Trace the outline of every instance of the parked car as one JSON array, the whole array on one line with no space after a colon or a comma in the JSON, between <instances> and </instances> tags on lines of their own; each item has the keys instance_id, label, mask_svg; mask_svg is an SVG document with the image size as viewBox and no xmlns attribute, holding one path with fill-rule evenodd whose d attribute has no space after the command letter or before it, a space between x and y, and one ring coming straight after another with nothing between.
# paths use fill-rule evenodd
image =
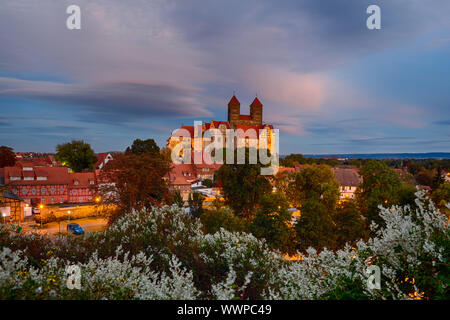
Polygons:
<instances>
[{"instance_id":1,"label":"parked car","mask_svg":"<svg viewBox=\"0 0 450 320\"><path fill-rule=\"evenodd\" d=\"M80 225L76 223L69 223L67 226L67 232L70 233L77 235L85 234L84 233L84 231Z\"/></svg>"},{"instance_id":2,"label":"parked car","mask_svg":"<svg viewBox=\"0 0 450 320\"><path fill-rule=\"evenodd\" d=\"M33 207L32 210L32 214L40 214L40 209L36 207Z\"/></svg>"}]
</instances>

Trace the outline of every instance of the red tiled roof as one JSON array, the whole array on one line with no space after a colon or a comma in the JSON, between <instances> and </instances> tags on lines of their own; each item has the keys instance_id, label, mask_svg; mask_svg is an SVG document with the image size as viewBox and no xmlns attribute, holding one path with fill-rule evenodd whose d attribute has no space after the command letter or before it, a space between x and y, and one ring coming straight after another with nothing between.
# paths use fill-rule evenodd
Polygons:
<instances>
[{"instance_id":1,"label":"red tiled roof","mask_svg":"<svg viewBox=\"0 0 450 320\"><path fill-rule=\"evenodd\" d=\"M72 187L86 187L91 185L89 181L94 181L95 184L95 173L93 172L86 172L84 173L71 173L69 174L70 184ZM75 181L78 181L78 185L75 185Z\"/></svg>"},{"instance_id":2,"label":"red tiled roof","mask_svg":"<svg viewBox=\"0 0 450 320\"><path fill-rule=\"evenodd\" d=\"M242 120L252 120L252 119L251 115L239 115L239 119Z\"/></svg>"},{"instance_id":3,"label":"red tiled roof","mask_svg":"<svg viewBox=\"0 0 450 320\"><path fill-rule=\"evenodd\" d=\"M238 99L237 99L235 95L233 95L233 96L229 102L228 105L240 105L240 103Z\"/></svg>"},{"instance_id":4,"label":"red tiled roof","mask_svg":"<svg viewBox=\"0 0 450 320\"><path fill-rule=\"evenodd\" d=\"M47 162L44 160L40 159L37 159L33 160L20 160L16 161L15 166L23 168L24 167L30 167L43 166L47 166Z\"/></svg>"},{"instance_id":5,"label":"red tiled roof","mask_svg":"<svg viewBox=\"0 0 450 320\"><path fill-rule=\"evenodd\" d=\"M178 137L183 136L181 137L186 137L186 130L190 136L190 137L194 137L194 126L183 126L175 130L172 134L173 137Z\"/></svg>"},{"instance_id":6,"label":"red tiled roof","mask_svg":"<svg viewBox=\"0 0 450 320\"><path fill-rule=\"evenodd\" d=\"M258 136L259 138L259 132L260 126L248 125L236 125L237 135L239 137L244 137L248 135L249 138L256 139Z\"/></svg>"},{"instance_id":7,"label":"red tiled roof","mask_svg":"<svg viewBox=\"0 0 450 320\"><path fill-rule=\"evenodd\" d=\"M16 177L21 177L21 169L18 167L5 167L4 170L4 174L5 178Z\"/></svg>"},{"instance_id":8,"label":"red tiled roof","mask_svg":"<svg viewBox=\"0 0 450 320\"><path fill-rule=\"evenodd\" d=\"M220 124L221 125L225 125L228 128L230 128L230 126L228 122L226 121L217 121L213 120L212 122L215 128L218 128Z\"/></svg>"},{"instance_id":9,"label":"red tiled roof","mask_svg":"<svg viewBox=\"0 0 450 320\"><path fill-rule=\"evenodd\" d=\"M256 96L254 100L251 105L252 106L256 107L255 106L261 107L263 106L262 104Z\"/></svg>"},{"instance_id":10,"label":"red tiled roof","mask_svg":"<svg viewBox=\"0 0 450 320\"><path fill-rule=\"evenodd\" d=\"M98 153L97 156L97 160L98 158L96 165L96 167L99 167L105 160L109 153Z\"/></svg>"},{"instance_id":11,"label":"red tiled roof","mask_svg":"<svg viewBox=\"0 0 450 320\"><path fill-rule=\"evenodd\" d=\"M22 178L23 176L30 177L34 177L35 172L37 176L43 177L47 177L47 180L24 180L22 179L18 181L9 181L10 184L15 185L37 185L60 184L69 184L69 175L67 167L37 167L32 171L23 171L16 167L5 167L5 180L10 178L12 176L16 177L19 176Z\"/></svg>"}]
</instances>

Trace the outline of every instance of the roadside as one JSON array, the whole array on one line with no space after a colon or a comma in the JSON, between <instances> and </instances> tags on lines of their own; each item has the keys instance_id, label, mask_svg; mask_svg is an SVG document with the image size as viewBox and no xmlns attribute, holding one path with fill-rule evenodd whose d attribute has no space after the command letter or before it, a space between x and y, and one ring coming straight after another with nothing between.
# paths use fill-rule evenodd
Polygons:
<instances>
[{"instance_id":1,"label":"roadside","mask_svg":"<svg viewBox=\"0 0 450 320\"><path fill-rule=\"evenodd\" d=\"M58 222L51 222L43 225L41 230L39 225L34 222L26 223L22 224L23 232L36 232L40 234L44 234L53 235L59 233L67 233L67 223L76 223L80 225L86 233L91 232L102 231L106 229L108 220L103 217L88 217L86 218L74 219L66 220Z\"/></svg>"}]
</instances>

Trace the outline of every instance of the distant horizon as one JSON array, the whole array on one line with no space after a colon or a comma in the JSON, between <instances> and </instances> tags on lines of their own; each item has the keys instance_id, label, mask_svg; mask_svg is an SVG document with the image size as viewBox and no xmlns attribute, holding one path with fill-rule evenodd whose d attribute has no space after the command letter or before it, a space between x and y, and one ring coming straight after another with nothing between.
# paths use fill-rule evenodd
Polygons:
<instances>
[{"instance_id":1,"label":"distant horizon","mask_svg":"<svg viewBox=\"0 0 450 320\"><path fill-rule=\"evenodd\" d=\"M405 159L409 158L418 159L450 159L450 152L387 152L365 153L313 153L291 152L292 153L280 154L281 158L287 157L291 154L300 154L305 157L309 157L313 158L318 157L346 157L350 159L362 159L366 158L379 159ZM50 154L54 154L57 152L29 151L20 151L12 150L16 153L37 153ZM102 151L98 152L94 150L95 154L105 153L109 153L124 152L124 150L112 150Z\"/></svg>"}]
</instances>

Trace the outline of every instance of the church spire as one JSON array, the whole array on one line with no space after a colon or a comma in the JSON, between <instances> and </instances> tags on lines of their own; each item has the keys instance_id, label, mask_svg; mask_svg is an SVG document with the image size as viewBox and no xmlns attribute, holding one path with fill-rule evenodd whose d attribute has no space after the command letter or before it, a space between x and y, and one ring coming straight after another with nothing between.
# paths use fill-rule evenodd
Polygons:
<instances>
[{"instance_id":1,"label":"church spire","mask_svg":"<svg viewBox=\"0 0 450 320\"><path fill-rule=\"evenodd\" d=\"M240 105L240 102L239 101L233 93L233 95L231 99L228 104L229 106L232 105Z\"/></svg>"}]
</instances>

